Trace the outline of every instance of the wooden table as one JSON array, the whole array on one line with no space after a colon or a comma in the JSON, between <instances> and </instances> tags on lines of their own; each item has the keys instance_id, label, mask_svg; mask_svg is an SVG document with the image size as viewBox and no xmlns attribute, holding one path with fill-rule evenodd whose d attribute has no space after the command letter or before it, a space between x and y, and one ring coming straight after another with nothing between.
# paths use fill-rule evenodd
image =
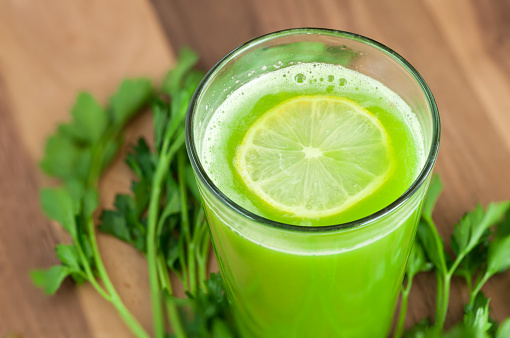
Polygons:
<instances>
[{"instance_id":1,"label":"wooden table","mask_svg":"<svg viewBox=\"0 0 510 338\"><path fill-rule=\"evenodd\" d=\"M78 90L87 89L103 101L125 76L143 75L159 81L173 63L180 46L190 46L201 54L200 68L206 70L233 48L254 37L271 31L298 26L326 27L350 31L371 37L391 47L411 62L426 79L437 99L443 126L441 148L436 168L446 185L434 214L442 235L450 235L456 221L476 204L510 198L510 1L442 0L405 1L289 0L218 0L214 1L162 0L56 1L0 0L0 337L130 337L129 333L111 306L100 298L88 284L78 287L67 281L54 297L48 298L32 286L27 272L34 267L47 267L56 262L54 245L69 239L58 225L46 220L39 208L38 189L50 182L37 169L45 139L60 121L68 120L68 111ZM113 280L127 305L150 332L151 325L147 270L144 258L130 247L106 235L98 235L100 249ZM417 279L410 302L407 326L433 312L435 289L433 276L424 274ZM492 316L499 321L510 315L510 272L493 278L484 290L491 299ZM101 208L111 206L115 192L128 191L130 176L122 161L118 160L108 171L101 184ZM461 283L454 283L447 327L462 318L462 304L467 302L467 294ZM145 114L130 126L126 142L132 142L141 134L149 135L151 128L150 114Z\"/></svg>"}]
</instances>

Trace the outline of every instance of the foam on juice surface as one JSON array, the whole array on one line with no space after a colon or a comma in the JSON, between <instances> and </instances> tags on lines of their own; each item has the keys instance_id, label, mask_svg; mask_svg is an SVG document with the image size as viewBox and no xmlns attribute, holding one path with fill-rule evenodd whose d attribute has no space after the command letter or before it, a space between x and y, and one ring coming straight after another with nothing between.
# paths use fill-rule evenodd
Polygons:
<instances>
[{"instance_id":1,"label":"foam on juice surface","mask_svg":"<svg viewBox=\"0 0 510 338\"><path fill-rule=\"evenodd\" d=\"M218 188L229 198L249 211L268 217L263 211L259 210L258 204L240 188L233 169L232 156L236 149L229 149L232 145L230 138L237 130L245 128L265 112L258 112L259 116L254 118L252 114L261 98L280 93L296 93L295 95L306 95L323 94L342 97L363 97L356 102L364 107L376 106L385 107L393 112L399 112L393 116L406 125L412 135L411 139L415 141L414 147L417 157L414 164L416 167L414 180L425 161L424 141L419 122L409 106L396 94L381 83L367 76L339 65L335 65L319 63L301 63L262 74L232 92L215 111L207 126L201 149L201 160L205 170ZM300 221L300 225L312 225L313 221Z\"/></svg>"}]
</instances>

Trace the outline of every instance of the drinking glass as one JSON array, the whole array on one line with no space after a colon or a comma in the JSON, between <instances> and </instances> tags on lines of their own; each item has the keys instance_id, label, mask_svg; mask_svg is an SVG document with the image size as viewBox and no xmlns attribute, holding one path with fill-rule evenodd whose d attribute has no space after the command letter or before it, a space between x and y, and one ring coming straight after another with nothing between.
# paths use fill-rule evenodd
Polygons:
<instances>
[{"instance_id":1,"label":"drinking glass","mask_svg":"<svg viewBox=\"0 0 510 338\"><path fill-rule=\"evenodd\" d=\"M301 28L281 31L262 36L246 43L228 54L209 71L193 96L186 120L186 146L197 181L212 236L212 241L228 298L242 336L249 337L383 337L389 332L408 257L414 238L422 206L439 147L440 125L438 111L431 91L421 76L405 59L389 48L371 39L352 33L327 29ZM247 210L227 197L204 170L202 151L205 133L208 123L228 96L238 88L266 73L305 62L318 62L341 65L377 80L396 93L409 105L419 122L422 133L425 153L423 164L414 181L400 197L384 208L366 217L346 223L323 226L301 226L283 223L268 219Z\"/></svg>"}]
</instances>

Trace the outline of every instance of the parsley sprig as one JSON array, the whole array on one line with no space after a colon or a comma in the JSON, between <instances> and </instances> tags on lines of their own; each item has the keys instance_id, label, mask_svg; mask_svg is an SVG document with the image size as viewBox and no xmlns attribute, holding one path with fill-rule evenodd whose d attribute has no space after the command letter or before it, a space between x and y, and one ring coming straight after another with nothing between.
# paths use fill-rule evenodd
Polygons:
<instances>
[{"instance_id":1,"label":"parsley sprig","mask_svg":"<svg viewBox=\"0 0 510 338\"><path fill-rule=\"evenodd\" d=\"M504 337L504 333L510 333L510 317L496 331L497 323L489 318L489 301L480 290L489 278L510 268L510 201L489 204L485 210L479 205L472 211L466 214L455 227L451 238L451 247L454 255L449 254L432 218L432 214L435 204L442 189L442 183L438 175L434 175L431 181L423 207L421 219L418 226L417 237L411 252L406 271L406 278L402 291L401 311L395 331L395 337L402 336L408 297L414 276L421 272L432 270L436 273L437 292L436 307L434 324L432 326L429 320L425 320L416 325L406 336L413 337L481 337ZM465 307L465 313L463 321L447 333L442 334L448 308L451 282L453 276L460 276L464 278L470 295L469 302Z\"/></svg>"},{"instance_id":2,"label":"parsley sprig","mask_svg":"<svg viewBox=\"0 0 510 338\"><path fill-rule=\"evenodd\" d=\"M151 82L146 79L135 79L123 81L116 93L110 99L109 104L106 108L102 106L88 93L79 94L71 112L73 120L67 124L61 124L54 135L50 136L47 141L41 167L45 173L60 180L60 187L41 189L40 197L43 210L48 217L60 223L72 238L71 245L58 244L55 251L61 263L48 269L35 270L31 272L31 277L35 285L42 287L47 294L54 294L65 278L70 275L78 284L88 280L99 294L115 307L128 327L139 337L150 337L132 314L128 311L114 287L104 266L97 244L93 214L98 205L98 182L101 174L114 157L122 142L122 130L128 122L149 100L153 94Z\"/></svg>"}]
</instances>

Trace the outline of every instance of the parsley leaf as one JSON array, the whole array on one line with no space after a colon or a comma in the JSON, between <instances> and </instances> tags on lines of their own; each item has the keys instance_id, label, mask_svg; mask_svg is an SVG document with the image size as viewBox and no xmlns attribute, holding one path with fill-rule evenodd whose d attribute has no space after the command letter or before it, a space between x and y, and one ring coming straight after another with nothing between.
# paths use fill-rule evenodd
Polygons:
<instances>
[{"instance_id":1,"label":"parsley leaf","mask_svg":"<svg viewBox=\"0 0 510 338\"><path fill-rule=\"evenodd\" d=\"M481 337L488 336L489 331L493 325L489 317L489 300L480 292L477 296L474 303L466 306L464 318L463 323L465 327L471 329L476 337Z\"/></svg>"},{"instance_id":2,"label":"parsley leaf","mask_svg":"<svg viewBox=\"0 0 510 338\"><path fill-rule=\"evenodd\" d=\"M408 330L405 334L405 337L410 338L436 338L439 336L437 332L438 330L434 327L431 324L430 319L426 318L415 324L412 329Z\"/></svg>"},{"instance_id":3,"label":"parsley leaf","mask_svg":"<svg viewBox=\"0 0 510 338\"><path fill-rule=\"evenodd\" d=\"M74 245L68 245L58 244L56 247L56 251L58 259L62 262L62 264L66 266L70 269L75 272L81 272L82 270L80 259L77 249Z\"/></svg>"},{"instance_id":4,"label":"parsley leaf","mask_svg":"<svg viewBox=\"0 0 510 338\"><path fill-rule=\"evenodd\" d=\"M419 241L415 241L411 251L406 269L406 274L408 278L412 279L417 273L429 271L433 268L433 264L428 260L425 254L423 247Z\"/></svg>"},{"instance_id":5,"label":"parsley leaf","mask_svg":"<svg viewBox=\"0 0 510 338\"><path fill-rule=\"evenodd\" d=\"M445 269L444 244L440 237L438 241L438 234L434 231L435 229L428 225L424 220L420 220L417 231L417 236L418 240L421 244L427 257L437 270L441 271L441 270Z\"/></svg>"},{"instance_id":6,"label":"parsley leaf","mask_svg":"<svg viewBox=\"0 0 510 338\"><path fill-rule=\"evenodd\" d=\"M484 235L489 228L497 223L503 216L510 205L510 202L504 202L500 203L490 203L485 212L481 206L477 205L475 209L463 217L460 222L455 228L452 237L452 247L456 252L458 257L463 257L477 245L483 241Z\"/></svg>"},{"instance_id":7,"label":"parsley leaf","mask_svg":"<svg viewBox=\"0 0 510 338\"><path fill-rule=\"evenodd\" d=\"M496 228L494 234L494 238L490 244L488 250L488 256L487 260L488 264L488 269L491 274L502 272L510 268L510 208L509 208L505 218Z\"/></svg>"},{"instance_id":8,"label":"parsley leaf","mask_svg":"<svg viewBox=\"0 0 510 338\"><path fill-rule=\"evenodd\" d=\"M510 337L510 318L507 318L499 327L496 332L496 338L505 338Z\"/></svg>"},{"instance_id":9,"label":"parsley leaf","mask_svg":"<svg viewBox=\"0 0 510 338\"><path fill-rule=\"evenodd\" d=\"M185 321L184 328L187 335L191 337L220 337L224 338L237 337L238 333L235 328L232 315L229 304L224 293L224 288L220 274L211 273L207 280L205 289L199 289L196 295L188 294L188 298L184 300L178 300L177 303L180 307L183 314L186 314L186 309L191 309L191 311L187 311L188 315L184 315Z\"/></svg>"},{"instance_id":10,"label":"parsley leaf","mask_svg":"<svg viewBox=\"0 0 510 338\"><path fill-rule=\"evenodd\" d=\"M62 132L61 128L57 133L49 137L46 142L44 157L40 165L42 169L47 175L59 178L65 181L75 179L83 180L87 175L91 164L92 158L91 149L80 144Z\"/></svg>"},{"instance_id":11,"label":"parsley leaf","mask_svg":"<svg viewBox=\"0 0 510 338\"><path fill-rule=\"evenodd\" d=\"M73 119L72 123L62 125L61 129L65 135L66 134L79 141L91 144L99 141L108 125L108 117L103 108L90 93L82 92L78 96L71 112Z\"/></svg>"},{"instance_id":12,"label":"parsley leaf","mask_svg":"<svg viewBox=\"0 0 510 338\"><path fill-rule=\"evenodd\" d=\"M58 289L66 277L70 275L70 270L68 267L61 265L56 265L46 270L40 269L32 270L30 274L33 283L37 286L43 289L47 295L51 295L55 293Z\"/></svg>"},{"instance_id":13,"label":"parsley leaf","mask_svg":"<svg viewBox=\"0 0 510 338\"><path fill-rule=\"evenodd\" d=\"M67 189L63 187L59 188L43 188L40 193L40 198L43 210L47 217L60 223L69 233L73 239L77 239L77 231L76 227L75 216L79 210L78 202L74 201Z\"/></svg>"},{"instance_id":14,"label":"parsley leaf","mask_svg":"<svg viewBox=\"0 0 510 338\"><path fill-rule=\"evenodd\" d=\"M115 210L104 210L100 218L102 223L99 227L100 230L109 234L121 240L131 244L137 249L144 253L146 252L145 241L146 231L145 226L138 217L136 206L134 201L130 195L126 194L117 194L114 201Z\"/></svg>"},{"instance_id":15,"label":"parsley leaf","mask_svg":"<svg viewBox=\"0 0 510 338\"><path fill-rule=\"evenodd\" d=\"M427 192L422 209L422 218L432 221L432 213L438 198L443 188L443 185L439 175L436 174L432 176Z\"/></svg>"},{"instance_id":16,"label":"parsley leaf","mask_svg":"<svg viewBox=\"0 0 510 338\"><path fill-rule=\"evenodd\" d=\"M120 126L127 122L130 118L146 104L152 95L152 85L150 80L141 78L139 79L128 79L123 81L114 95L110 99L110 109L112 118L115 125Z\"/></svg>"}]
</instances>

